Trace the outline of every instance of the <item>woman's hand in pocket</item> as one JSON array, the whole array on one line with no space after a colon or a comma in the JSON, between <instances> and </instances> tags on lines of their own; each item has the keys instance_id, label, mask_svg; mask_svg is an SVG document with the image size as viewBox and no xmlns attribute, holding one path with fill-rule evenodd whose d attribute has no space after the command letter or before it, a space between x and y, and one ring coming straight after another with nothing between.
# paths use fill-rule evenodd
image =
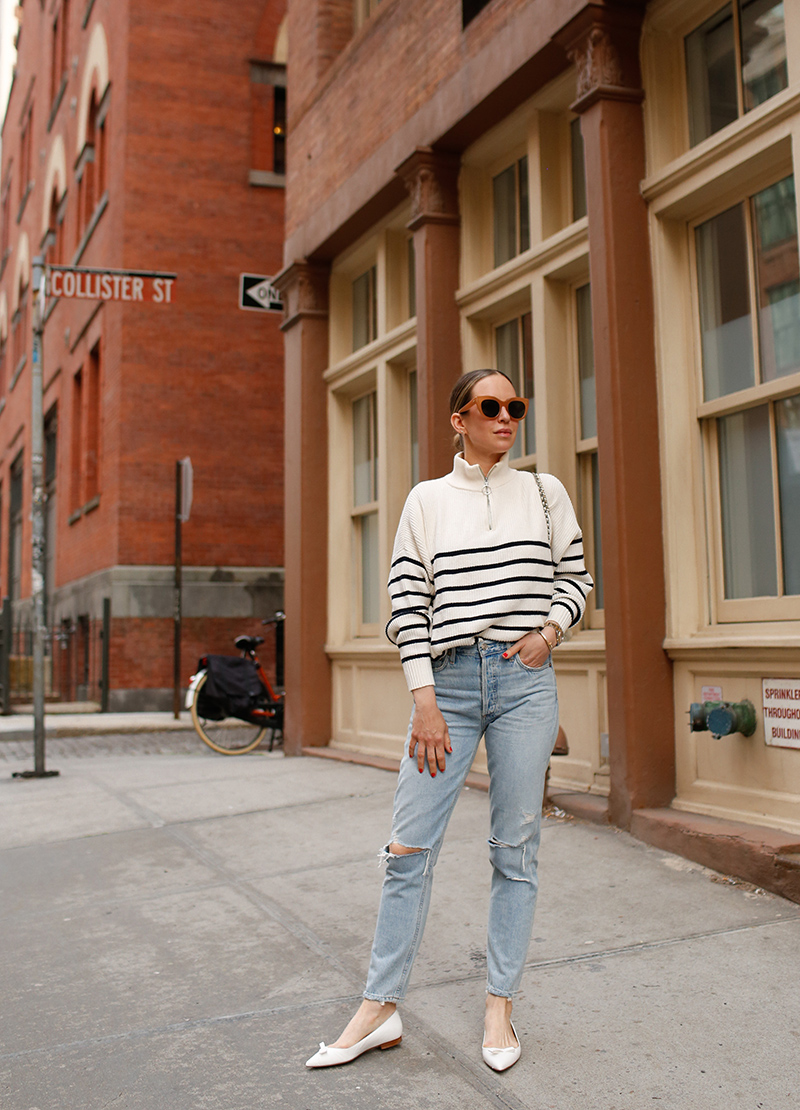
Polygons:
<instances>
[{"instance_id":1,"label":"woman's hand in pocket","mask_svg":"<svg viewBox=\"0 0 800 1110\"><path fill-rule=\"evenodd\" d=\"M541 632L537 630L529 633L513 644L504 653L504 658L511 659L518 654L522 663L526 666L532 668L538 668L545 665L549 658L552 645L546 629Z\"/></svg>"},{"instance_id":2,"label":"woman's hand in pocket","mask_svg":"<svg viewBox=\"0 0 800 1110\"><path fill-rule=\"evenodd\" d=\"M447 724L436 702L434 685L416 688L413 693L415 703L409 747L409 757L417 760L419 772L423 773L426 757L431 776L435 777L437 769L444 772L446 763L446 755L452 752Z\"/></svg>"}]
</instances>

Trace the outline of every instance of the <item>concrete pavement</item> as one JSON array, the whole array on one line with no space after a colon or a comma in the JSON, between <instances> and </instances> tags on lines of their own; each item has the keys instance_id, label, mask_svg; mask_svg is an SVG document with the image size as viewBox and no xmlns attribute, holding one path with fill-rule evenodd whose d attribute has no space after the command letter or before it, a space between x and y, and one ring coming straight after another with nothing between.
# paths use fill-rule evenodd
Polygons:
<instances>
[{"instance_id":1,"label":"concrete pavement","mask_svg":"<svg viewBox=\"0 0 800 1110\"><path fill-rule=\"evenodd\" d=\"M193 726L189 711L182 711L177 721L171 712L106 713L79 711L66 713L60 708L51 707L45 713L45 726L47 738L92 736L106 734L157 732L192 730ZM27 740L33 738L34 720L32 712L16 712L7 716L0 716L0 742L8 740Z\"/></svg>"},{"instance_id":2,"label":"concrete pavement","mask_svg":"<svg viewBox=\"0 0 800 1110\"><path fill-rule=\"evenodd\" d=\"M374 768L262 752L228 759L165 732L160 747L144 737L102 741L51 740L47 763L62 773L49 780L11 780L10 773L32 765L22 743L0 743L0 926L2 930L0 1096L2 1110L257 1110L398 1110L411 1108L601 1110L783 1110L796 1100L800 1015L796 976L800 950L800 906L724 878L614 830L556 816L545 821L541 858L541 891L524 989L514 1008L524 1054L517 1066L500 1076L487 1070L480 1057L488 881L486 794L468 789L458 804L439 864L428 926L405 1006L403 1044L389 1052L373 1052L344 1068L308 1072L302 1065L321 1039L334 1040L360 996L380 887L376 852L387 837L394 775Z\"/></svg>"}]
</instances>

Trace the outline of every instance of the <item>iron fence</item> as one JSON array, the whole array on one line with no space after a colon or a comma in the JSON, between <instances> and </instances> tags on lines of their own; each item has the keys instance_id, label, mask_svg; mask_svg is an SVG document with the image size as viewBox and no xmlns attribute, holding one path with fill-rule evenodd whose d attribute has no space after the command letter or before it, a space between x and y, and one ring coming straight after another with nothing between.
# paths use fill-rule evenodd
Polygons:
<instances>
[{"instance_id":1,"label":"iron fence","mask_svg":"<svg viewBox=\"0 0 800 1110\"><path fill-rule=\"evenodd\" d=\"M100 619L86 615L63 619L47 630L44 648L44 668L45 700L50 703L92 703L106 709L107 637L110 620L109 607L104 605L104 617ZM23 611L14 612L9 600L4 598L0 626L0 691L3 713L9 713L19 706L31 703L33 699L33 649L34 635L32 613Z\"/></svg>"}]
</instances>

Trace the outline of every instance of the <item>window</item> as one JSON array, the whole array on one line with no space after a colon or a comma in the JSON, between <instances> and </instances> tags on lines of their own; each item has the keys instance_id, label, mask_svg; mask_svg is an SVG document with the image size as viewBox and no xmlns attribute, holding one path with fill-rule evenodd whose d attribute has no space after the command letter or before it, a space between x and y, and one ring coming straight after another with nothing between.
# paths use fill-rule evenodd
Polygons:
<instances>
[{"instance_id":1,"label":"window","mask_svg":"<svg viewBox=\"0 0 800 1110\"><path fill-rule=\"evenodd\" d=\"M46 415L44 425L44 476L45 488L44 535L45 625L50 625L52 616L51 609L55 583L56 524L57 514L56 488L57 466L57 409L54 405Z\"/></svg>"},{"instance_id":2,"label":"window","mask_svg":"<svg viewBox=\"0 0 800 1110\"><path fill-rule=\"evenodd\" d=\"M377 338L377 266L373 266L353 281L352 290L353 351L359 349Z\"/></svg>"},{"instance_id":3,"label":"window","mask_svg":"<svg viewBox=\"0 0 800 1110\"><path fill-rule=\"evenodd\" d=\"M528 398L530 402L527 415L520 425L514 445L509 453L510 460L534 455L536 450L535 427L535 405L533 372L532 317L528 311L520 317L511 320L495 328L496 367L512 380L519 396Z\"/></svg>"},{"instance_id":4,"label":"window","mask_svg":"<svg viewBox=\"0 0 800 1110\"><path fill-rule=\"evenodd\" d=\"M494 265L499 266L530 248L530 233L528 171L527 157L523 157L494 177L493 183Z\"/></svg>"},{"instance_id":5,"label":"window","mask_svg":"<svg viewBox=\"0 0 800 1110\"><path fill-rule=\"evenodd\" d=\"M353 505L352 516L356 575L356 634L375 635L379 621L380 599L378 525L378 485L377 392L373 391L354 401L352 405L353 487Z\"/></svg>"},{"instance_id":6,"label":"window","mask_svg":"<svg viewBox=\"0 0 800 1110\"><path fill-rule=\"evenodd\" d=\"M574 118L570 124L570 144L572 195L572 216L573 222L587 215L587 202L585 172L584 147L581 129L580 118Z\"/></svg>"},{"instance_id":7,"label":"window","mask_svg":"<svg viewBox=\"0 0 800 1110\"><path fill-rule=\"evenodd\" d=\"M415 486L419 481L419 451L417 374L416 370L412 370L408 376L409 424L410 464L410 487Z\"/></svg>"},{"instance_id":8,"label":"window","mask_svg":"<svg viewBox=\"0 0 800 1110\"><path fill-rule=\"evenodd\" d=\"M685 48L691 146L695 145L784 89L788 86L787 57L784 23L784 3L772 0L733 0L686 37Z\"/></svg>"},{"instance_id":9,"label":"window","mask_svg":"<svg viewBox=\"0 0 800 1110\"><path fill-rule=\"evenodd\" d=\"M10 218L11 183L9 177L4 188L2 196L2 214L1 212L2 226L0 229L0 268L4 265L6 260L11 253L10 244Z\"/></svg>"},{"instance_id":10,"label":"window","mask_svg":"<svg viewBox=\"0 0 800 1110\"><path fill-rule=\"evenodd\" d=\"M62 0L61 7L56 16L53 24L51 70L51 102L55 102L63 92L62 85L66 85L68 66L68 36L69 0Z\"/></svg>"},{"instance_id":11,"label":"window","mask_svg":"<svg viewBox=\"0 0 800 1110\"><path fill-rule=\"evenodd\" d=\"M70 492L70 509L73 514L79 512L83 503L81 483L83 444L82 430L83 426L83 372L81 368L73 377L72 397L71 432L71 469Z\"/></svg>"},{"instance_id":12,"label":"window","mask_svg":"<svg viewBox=\"0 0 800 1110\"><path fill-rule=\"evenodd\" d=\"M413 236L408 238L407 255L408 277L408 292L409 318L416 317L416 259L414 241Z\"/></svg>"},{"instance_id":13,"label":"window","mask_svg":"<svg viewBox=\"0 0 800 1110\"><path fill-rule=\"evenodd\" d=\"M465 28L479 13L488 4L489 0L462 0L462 28Z\"/></svg>"},{"instance_id":14,"label":"window","mask_svg":"<svg viewBox=\"0 0 800 1110\"><path fill-rule=\"evenodd\" d=\"M276 85L274 89L273 98L273 171L277 174L285 174L286 170L286 87Z\"/></svg>"},{"instance_id":15,"label":"window","mask_svg":"<svg viewBox=\"0 0 800 1110\"><path fill-rule=\"evenodd\" d=\"M64 227L66 203L66 194L59 200L55 187L52 192L48 228L48 234L46 243L48 255L47 262L52 263L60 263L64 261Z\"/></svg>"},{"instance_id":16,"label":"window","mask_svg":"<svg viewBox=\"0 0 800 1110\"><path fill-rule=\"evenodd\" d=\"M21 370L25 361L29 328L28 319L28 298L29 288L28 284L23 285L21 277L20 282L18 301L18 307L12 319L12 346L13 372L14 378Z\"/></svg>"},{"instance_id":17,"label":"window","mask_svg":"<svg viewBox=\"0 0 800 1110\"><path fill-rule=\"evenodd\" d=\"M12 464L10 472L9 525L8 581L9 587L9 596L12 601L20 600L21 594L23 507L23 455L21 451Z\"/></svg>"},{"instance_id":18,"label":"window","mask_svg":"<svg viewBox=\"0 0 800 1110\"><path fill-rule=\"evenodd\" d=\"M800 275L794 178L789 176L695 227L695 241L704 402L701 412L717 488L721 558L722 597L727 600L800 594Z\"/></svg>"},{"instance_id":19,"label":"window","mask_svg":"<svg viewBox=\"0 0 800 1110\"><path fill-rule=\"evenodd\" d=\"M95 159L95 140L97 109L97 99L93 91L90 106L85 145L80 155L76 172L78 179L78 223L79 235L85 231L92 217L97 199L96 188Z\"/></svg>"},{"instance_id":20,"label":"window","mask_svg":"<svg viewBox=\"0 0 800 1110\"><path fill-rule=\"evenodd\" d=\"M286 142L287 124L286 65L273 61L251 61L250 66L251 130L251 167L249 177L250 184L264 186L283 186L286 169Z\"/></svg>"},{"instance_id":21,"label":"window","mask_svg":"<svg viewBox=\"0 0 800 1110\"><path fill-rule=\"evenodd\" d=\"M31 104L26 114L21 133L20 146L20 165L19 188L20 215L30 189L32 169L32 127L33 105Z\"/></svg>"},{"instance_id":22,"label":"window","mask_svg":"<svg viewBox=\"0 0 800 1110\"><path fill-rule=\"evenodd\" d=\"M591 307L591 286L587 284L575 289L575 306L578 376L578 426L577 445L581 519L584 532L584 546L595 583L588 608L590 624L595 610L603 610L602 544L601 537L595 377Z\"/></svg>"},{"instance_id":23,"label":"window","mask_svg":"<svg viewBox=\"0 0 800 1110\"><path fill-rule=\"evenodd\" d=\"M356 29L360 28L375 12L380 3L380 0L354 0L353 13L354 11L354 25Z\"/></svg>"},{"instance_id":24,"label":"window","mask_svg":"<svg viewBox=\"0 0 800 1110\"><path fill-rule=\"evenodd\" d=\"M86 401L86 415L84 470L84 497L87 504L97 497L99 490L100 410L100 347L99 342L91 351L87 362Z\"/></svg>"}]
</instances>

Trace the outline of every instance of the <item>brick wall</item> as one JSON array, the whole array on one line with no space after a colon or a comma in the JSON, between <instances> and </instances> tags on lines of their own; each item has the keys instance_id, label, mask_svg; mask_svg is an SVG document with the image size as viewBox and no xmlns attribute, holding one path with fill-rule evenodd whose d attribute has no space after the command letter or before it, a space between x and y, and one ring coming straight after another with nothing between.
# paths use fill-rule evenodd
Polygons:
<instances>
[{"instance_id":1,"label":"brick wall","mask_svg":"<svg viewBox=\"0 0 800 1110\"><path fill-rule=\"evenodd\" d=\"M45 409L58 408L57 512L55 585L57 589L113 565L170 565L174 556L174 462L189 454L194 464L195 492L191 520L183 526L186 565L280 567L283 560L283 345L278 316L238 309L239 273L275 274L281 266L284 190L250 186L250 169L269 169L268 130L253 131L250 59L270 60L286 0L238 0L235 17L215 0L96 0L84 28L85 1L71 0L69 19L67 84L58 106L50 97L52 24L60 5L25 4L16 77L5 122L0 185L12 175L11 250L0 279L10 308L22 237L27 235L30 256L38 252L44 230L45 178L53 149L63 141L66 191L62 262L91 266L176 271L173 305L101 303L60 300L47 317L44 346ZM105 122L108 207L95 209L97 224L79 259L75 252L81 240L76 172L82 88L99 25L107 41L110 102ZM0 590L8 590L8 468L21 447L25 451L22 598L30 594L30 336L26 337L28 360L14 386L7 356L0 426ZM91 412L77 413L74 379L100 344L98 498L73 495L74 444L93 419ZM127 684L171 684L171 637L126 617L125 633L112 644ZM23 108L33 87L32 191L17 221ZM138 670L131 658L140 647L143 659Z\"/></svg>"},{"instance_id":2,"label":"brick wall","mask_svg":"<svg viewBox=\"0 0 800 1110\"><path fill-rule=\"evenodd\" d=\"M296 0L290 7L290 98L287 209L287 240L319 208L320 203L346 184L362 164L381 146L396 146L398 160L385 171L387 175L417 145L432 144L518 66L550 45L551 35L583 5L576 0L494 0L463 30L460 4L447 0L386 0L313 82L310 77L318 60L311 31L322 12L322 0ZM468 66L484 52L474 75ZM446 92L446 101L433 103L434 94Z\"/></svg>"}]
</instances>

